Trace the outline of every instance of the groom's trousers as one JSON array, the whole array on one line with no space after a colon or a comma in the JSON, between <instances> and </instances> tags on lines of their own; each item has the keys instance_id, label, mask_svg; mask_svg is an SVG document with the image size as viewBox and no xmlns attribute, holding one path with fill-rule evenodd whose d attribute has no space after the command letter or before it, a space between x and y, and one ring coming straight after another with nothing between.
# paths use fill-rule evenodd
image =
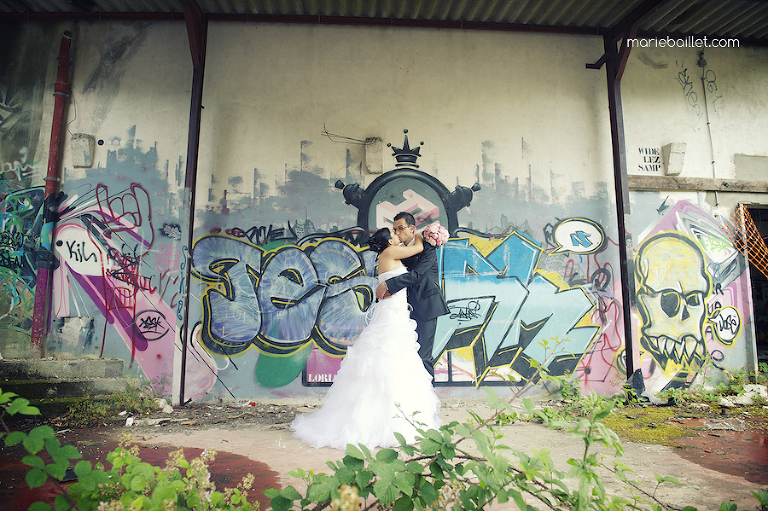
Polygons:
<instances>
[{"instance_id":1,"label":"groom's trousers","mask_svg":"<svg viewBox=\"0 0 768 511\"><path fill-rule=\"evenodd\" d=\"M421 320L417 320L417 329L419 348L418 353L425 367L431 376L434 383L434 370L432 354L435 334L436 330L437 318L425 321Z\"/></svg>"}]
</instances>

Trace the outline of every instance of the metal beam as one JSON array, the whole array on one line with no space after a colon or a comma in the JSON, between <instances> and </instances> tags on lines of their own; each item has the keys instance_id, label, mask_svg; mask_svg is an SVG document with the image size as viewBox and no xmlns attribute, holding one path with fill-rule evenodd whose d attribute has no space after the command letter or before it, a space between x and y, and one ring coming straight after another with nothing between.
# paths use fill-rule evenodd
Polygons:
<instances>
[{"instance_id":1,"label":"metal beam","mask_svg":"<svg viewBox=\"0 0 768 511\"><path fill-rule=\"evenodd\" d=\"M628 188L637 190L702 191L750 193L768 193L768 181L741 180L735 179L691 178L667 176L628 175Z\"/></svg>"},{"instance_id":2,"label":"metal beam","mask_svg":"<svg viewBox=\"0 0 768 511\"><path fill-rule=\"evenodd\" d=\"M621 278L622 307L624 327L626 376L630 377L639 365L639 360L636 360L636 349L633 337L631 310L634 305L635 295L630 205L627 174L625 139L620 81L626 61L627 51L623 58L616 47L616 43L608 36L604 36L604 48L606 57L606 66L613 161L618 231L619 238L618 242Z\"/></svg>"},{"instance_id":3,"label":"metal beam","mask_svg":"<svg viewBox=\"0 0 768 511\"><path fill-rule=\"evenodd\" d=\"M632 25L627 35L621 39L621 46L618 52L615 74L615 80L620 82L628 60L632 46L628 45L627 39L635 39L638 29L638 25ZM610 44L614 46L614 43Z\"/></svg>"},{"instance_id":4,"label":"metal beam","mask_svg":"<svg viewBox=\"0 0 768 511\"><path fill-rule=\"evenodd\" d=\"M208 21L221 21L296 24L375 26L496 31L568 34L574 35L603 36L610 30L600 27L579 27L555 25L530 25L511 23L471 22L441 20L330 16L288 15L272 15L241 13L211 13L205 15ZM184 12L14 12L12 13L0 13L0 21L110 21L181 21L184 17ZM705 37L721 37L711 33L705 34L669 32L657 32L638 30L638 37L664 39L668 37L674 39L690 37L701 39ZM763 47L768 46L768 39L738 37L740 47L748 46ZM618 32L614 41L618 41L621 36ZM768 0L751 0L753 1L768 2Z\"/></svg>"},{"instance_id":5,"label":"metal beam","mask_svg":"<svg viewBox=\"0 0 768 511\"><path fill-rule=\"evenodd\" d=\"M585 64L587 69L592 69L597 70L601 68L605 63L607 58L608 58L607 54L604 53L596 62L591 64L589 63Z\"/></svg>"},{"instance_id":6,"label":"metal beam","mask_svg":"<svg viewBox=\"0 0 768 511\"><path fill-rule=\"evenodd\" d=\"M628 38L632 39L636 38L639 28L639 24L661 8L665 4L671 0L646 0L608 31L605 37L609 42L615 45L617 41L621 40L621 49L619 53L619 62L616 75L620 81L622 75L628 58L631 47L627 43ZM608 57L607 51L594 63L585 65L589 69L600 69Z\"/></svg>"},{"instance_id":7,"label":"metal beam","mask_svg":"<svg viewBox=\"0 0 768 511\"><path fill-rule=\"evenodd\" d=\"M608 32L602 27L582 27L555 25L544 25L492 22L478 22L443 20L362 17L334 16L292 15L278 15L239 13L204 13L200 11L207 21L248 22L294 24L333 25L380 26L446 29L477 30L588 35L603 35ZM182 0L185 12L42 12L0 13L0 21L62 21L66 20L85 21L122 21L131 20L152 21L180 21L187 18L187 9L186 0ZM197 11L201 9L195 3Z\"/></svg>"},{"instance_id":8,"label":"metal beam","mask_svg":"<svg viewBox=\"0 0 768 511\"><path fill-rule=\"evenodd\" d=\"M181 365L179 399L178 405L185 405L186 356L189 339L189 314L191 267L191 250L193 239L196 182L199 150L204 75L208 21L205 15L194 0L182 0L184 8L193 67L193 76L192 85L184 195L184 212L182 232L187 234L186 246L184 247L184 254L187 258L185 266L186 274L182 323L179 334L181 345Z\"/></svg>"},{"instance_id":9,"label":"metal beam","mask_svg":"<svg viewBox=\"0 0 768 511\"><path fill-rule=\"evenodd\" d=\"M183 0L184 12L184 18L186 23L190 48L192 57L193 67L197 69L202 67L203 54L205 49L205 45L204 41L207 35L205 14L194 0Z\"/></svg>"}]
</instances>

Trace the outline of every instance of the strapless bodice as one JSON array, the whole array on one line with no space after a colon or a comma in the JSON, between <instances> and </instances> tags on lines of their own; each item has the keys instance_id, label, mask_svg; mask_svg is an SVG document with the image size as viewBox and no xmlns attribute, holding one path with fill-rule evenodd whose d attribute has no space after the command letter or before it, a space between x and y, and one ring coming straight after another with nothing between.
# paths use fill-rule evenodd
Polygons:
<instances>
[{"instance_id":1,"label":"strapless bodice","mask_svg":"<svg viewBox=\"0 0 768 511\"><path fill-rule=\"evenodd\" d=\"M398 268L379 274L378 278L378 282L381 283L388 279L408 272L404 265Z\"/></svg>"}]
</instances>

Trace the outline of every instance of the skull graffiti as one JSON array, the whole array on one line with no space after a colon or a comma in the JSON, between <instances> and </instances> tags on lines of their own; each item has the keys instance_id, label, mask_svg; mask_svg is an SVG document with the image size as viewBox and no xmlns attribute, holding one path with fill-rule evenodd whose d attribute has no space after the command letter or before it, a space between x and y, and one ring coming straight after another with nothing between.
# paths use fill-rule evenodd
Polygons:
<instances>
[{"instance_id":1,"label":"skull graffiti","mask_svg":"<svg viewBox=\"0 0 768 511\"><path fill-rule=\"evenodd\" d=\"M706 346L703 333L706 311L705 301L710 292L711 283L702 251L692 239L680 233L665 232L657 234L647 239L638 250L636 270L638 289L639 309L642 317L641 336L641 346L649 352L664 373L673 377L683 377L688 373L698 371L706 357Z\"/></svg>"}]
</instances>

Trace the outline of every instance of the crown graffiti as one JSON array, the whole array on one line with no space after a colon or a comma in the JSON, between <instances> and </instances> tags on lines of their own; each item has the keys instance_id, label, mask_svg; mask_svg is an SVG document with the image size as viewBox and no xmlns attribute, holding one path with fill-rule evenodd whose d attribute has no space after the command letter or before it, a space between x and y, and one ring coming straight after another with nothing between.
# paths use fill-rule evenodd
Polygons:
<instances>
[{"instance_id":1,"label":"crown graffiti","mask_svg":"<svg viewBox=\"0 0 768 511\"><path fill-rule=\"evenodd\" d=\"M405 134L403 148L399 148L393 147L391 143L386 146L392 147L393 153L397 161L396 167L410 167L417 168L416 159L422 155L419 154L420 150L420 146L413 149L410 148L407 134L408 130L404 130ZM422 141L419 145L423 145Z\"/></svg>"}]
</instances>

